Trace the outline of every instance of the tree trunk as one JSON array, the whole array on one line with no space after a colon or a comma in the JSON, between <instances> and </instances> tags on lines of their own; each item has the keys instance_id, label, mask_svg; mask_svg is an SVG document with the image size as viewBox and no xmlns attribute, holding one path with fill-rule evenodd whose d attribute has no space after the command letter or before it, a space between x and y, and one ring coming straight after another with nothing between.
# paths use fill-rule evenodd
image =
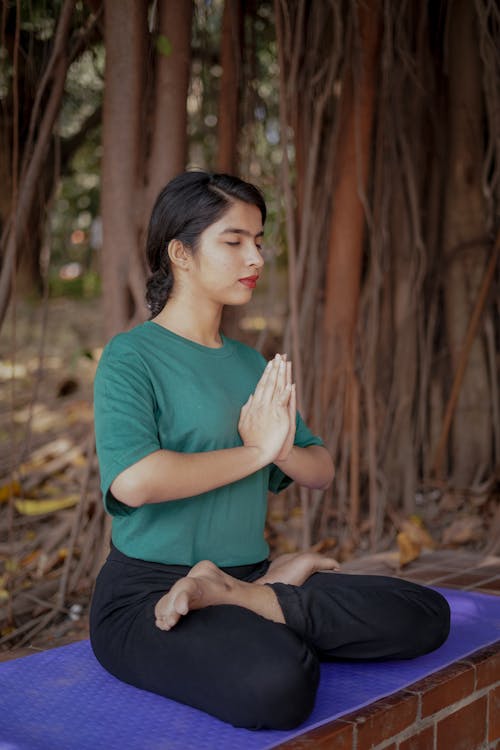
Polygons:
<instances>
[{"instance_id":1,"label":"tree trunk","mask_svg":"<svg viewBox=\"0 0 500 750\"><path fill-rule=\"evenodd\" d=\"M232 174L236 174L238 170L238 138L240 122L240 106L242 75L242 60L244 39L243 28L244 15L242 0L225 0L222 25L221 42L221 62L222 72L218 105L218 150L216 167L218 172ZM244 312L240 306L226 306L223 312L222 327L226 335L230 337L237 337L239 332L239 322Z\"/></svg>"},{"instance_id":2,"label":"tree trunk","mask_svg":"<svg viewBox=\"0 0 500 750\"><path fill-rule=\"evenodd\" d=\"M158 5L159 19L159 31L162 40L168 40L171 46L171 52L167 53L158 48L155 54L156 62L151 148L148 166L148 181L146 205L146 214L148 219L157 195L167 182L185 169L187 154L187 114L186 105L190 73L193 4L191 0L160 0Z\"/></svg>"},{"instance_id":3,"label":"tree trunk","mask_svg":"<svg viewBox=\"0 0 500 750\"><path fill-rule=\"evenodd\" d=\"M487 251L484 243L486 208L482 190L482 166L484 158L483 133L483 110L480 56L474 5L467 0L455 0L449 19L449 81L448 85L449 127L448 178L447 183L444 222L444 248L446 263L445 299L447 336L453 372L456 371L471 315L477 298L487 262ZM491 411L485 350L481 341L477 338L472 347L454 417L452 432L453 479L458 486L468 486L482 465L485 469L491 454Z\"/></svg>"},{"instance_id":4,"label":"tree trunk","mask_svg":"<svg viewBox=\"0 0 500 750\"><path fill-rule=\"evenodd\" d=\"M141 186L139 181L141 132L140 126L141 98L144 83L142 74L145 51L147 4L129 0L116 1L105 0L105 28L106 64L103 115L102 208L103 230L103 243L101 265L106 336L110 337L125 327L130 317L129 271L138 255L138 217L136 212L137 192Z\"/></svg>"},{"instance_id":5,"label":"tree trunk","mask_svg":"<svg viewBox=\"0 0 500 750\"><path fill-rule=\"evenodd\" d=\"M238 171L238 154L237 149L240 120L239 114L242 77L243 24L244 17L242 0L225 0L223 16L221 42L221 59L222 73L218 109L218 148L217 171L234 174Z\"/></svg>"},{"instance_id":6,"label":"tree trunk","mask_svg":"<svg viewBox=\"0 0 500 750\"><path fill-rule=\"evenodd\" d=\"M0 277L0 326L3 321L6 313L12 289L13 272L19 260L25 235L29 227L29 220L36 202L36 192L45 164L55 121L60 111L69 60L67 51L75 0L66 0L60 13L52 51L44 76L48 89L47 100L37 128L36 140L31 144L31 150L24 152L16 203L12 206L10 218L2 229L1 245L2 249L2 267Z\"/></svg>"},{"instance_id":7,"label":"tree trunk","mask_svg":"<svg viewBox=\"0 0 500 750\"><path fill-rule=\"evenodd\" d=\"M359 72L359 80L354 79L355 71L346 63L343 84L337 154L336 182L333 189L332 214L326 277L324 320L325 353L323 383L323 407L327 408L341 369L348 367L351 360L355 325L357 320L360 288L365 216L361 193L366 193L371 157L371 139L375 100L375 84L381 26L380 13L380 0L370 0L359 5L359 42L361 49Z\"/></svg>"}]
</instances>

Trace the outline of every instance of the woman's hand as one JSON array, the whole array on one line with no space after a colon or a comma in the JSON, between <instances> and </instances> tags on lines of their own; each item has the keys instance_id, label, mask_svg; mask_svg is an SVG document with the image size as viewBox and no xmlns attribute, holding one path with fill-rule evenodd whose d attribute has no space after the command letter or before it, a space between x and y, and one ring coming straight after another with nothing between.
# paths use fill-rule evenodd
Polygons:
<instances>
[{"instance_id":1,"label":"woman's hand","mask_svg":"<svg viewBox=\"0 0 500 750\"><path fill-rule=\"evenodd\" d=\"M286 383L290 384L291 388L290 398L288 406L289 412L289 430L286 438L278 456L276 457L275 462L282 461L286 461L294 444L296 429L296 389L295 384L292 383L292 362L286 361ZM286 354L282 356L286 359Z\"/></svg>"},{"instance_id":2,"label":"woman's hand","mask_svg":"<svg viewBox=\"0 0 500 750\"><path fill-rule=\"evenodd\" d=\"M265 458L266 463L272 463L282 453L284 445L289 439L290 427L290 405L292 386L287 377L287 364L284 358L277 354L275 358L268 363L255 389L241 410L238 430L245 446L257 447ZM295 428L295 413L292 421Z\"/></svg>"}]
</instances>

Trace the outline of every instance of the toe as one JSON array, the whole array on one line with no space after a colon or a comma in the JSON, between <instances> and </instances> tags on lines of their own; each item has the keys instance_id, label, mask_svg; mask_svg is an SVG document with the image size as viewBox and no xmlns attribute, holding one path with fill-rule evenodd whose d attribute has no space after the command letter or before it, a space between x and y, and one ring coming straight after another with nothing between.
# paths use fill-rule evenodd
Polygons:
<instances>
[{"instance_id":1,"label":"toe","mask_svg":"<svg viewBox=\"0 0 500 750\"><path fill-rule=\"evenodd\" d=\"M185 615L189 610L189 597L186 591L181 591L175 599L173 607L175 612L180 615Z\"/></svg>"}]
</instances>

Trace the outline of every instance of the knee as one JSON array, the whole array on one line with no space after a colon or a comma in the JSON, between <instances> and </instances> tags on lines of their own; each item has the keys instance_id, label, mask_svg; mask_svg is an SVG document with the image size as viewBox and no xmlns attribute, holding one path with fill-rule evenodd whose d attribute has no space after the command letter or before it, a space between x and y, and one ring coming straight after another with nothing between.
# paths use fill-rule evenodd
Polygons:
<instances>
[{"instance_id":1,"label":"knee","mask_svg":"<svg viewBox=\"0 0 500 750\"><path fill-rule=\"evenodd\" d=\"M427 618L429 625L429 651L436 649L443 644L448 637L450 630L450 608L448 603L444 596L437 592L431 589L426 589L426 602Z\"/></svg>"},{"instance_id":2,"label":"knee","mask_svg":"<svg viewBox=\"0 0 500 750\"><path fill-rule=\"evenodd\" d=\"M413 605L409 611L409 623L410 633L408 641L409 651L408 657L419 656L430 652L441 646L448 637L450 630L450 608L446 599L436 591L426 587L419 586L417 591L411 594Z\"/></svg>"},{"instance_id":3,"label":"knee","mask_svg":"<svg viewBox=\"0 0 500 750\"><path fill-rule=\"evenodd\" d=\"M245 677L245 695L242 702L244 713L234 725L252 729L267 729L288 730L300 725L312 711L319 682L319 661L310 649L303 643L299 653L285 655L277 653L275 657L267 661L261 670L257 670L251 675Z\"/></svg>"}]
</instances>

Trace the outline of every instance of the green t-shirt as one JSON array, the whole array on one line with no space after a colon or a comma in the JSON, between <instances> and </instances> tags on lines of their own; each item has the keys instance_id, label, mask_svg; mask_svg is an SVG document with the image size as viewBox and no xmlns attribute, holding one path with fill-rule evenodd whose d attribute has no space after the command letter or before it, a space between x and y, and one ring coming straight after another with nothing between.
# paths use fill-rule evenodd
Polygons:
<instances>
[{"instance_id":1,"label":"green t-shirt","mask_svg":"<svg viewBox=\"0 0 500 750\"><path fill-rule=\"evenodd\" d=\"M161 563L192 565L203 559L209 559L219 566L245 565L267 558L269 548L263 536L267 506L267 491L279 492L293 481L272 464L240 480L193 497L150 504L135 508L123 504L112 495L109 487L118 474L152 452L163 449L186 453L203 452L243 445L237 428L241 408L255 388L266 364L265 360L256 350L222 335L223 346L219 348L206 347L176 334L152 321L148 321L127 332L118 334L105 347L97 369L94 386L94 400L96 443L105 508L112 516L112 539L116 547L128 556ZM303 447L324 444L320 438L312 434L298 414L295 444Z\"/></svg>"}]
</instances>

